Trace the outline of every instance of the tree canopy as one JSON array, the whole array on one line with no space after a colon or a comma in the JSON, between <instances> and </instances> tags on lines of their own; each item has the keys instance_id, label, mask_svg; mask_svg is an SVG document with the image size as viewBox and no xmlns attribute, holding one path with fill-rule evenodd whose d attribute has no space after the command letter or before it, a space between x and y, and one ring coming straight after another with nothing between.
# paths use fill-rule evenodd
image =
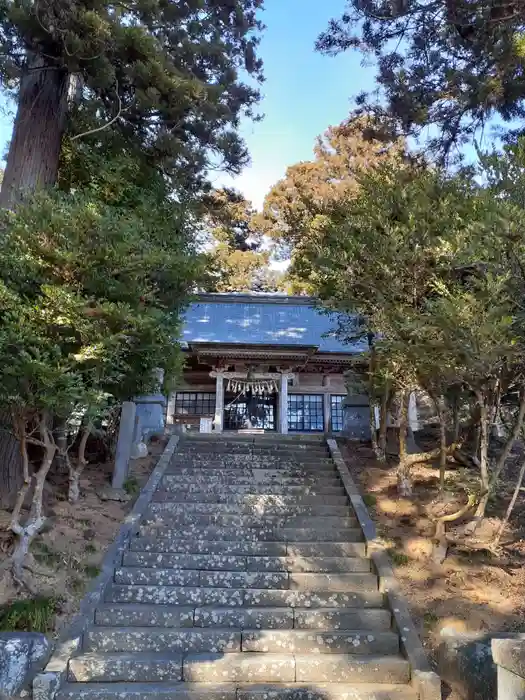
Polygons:
<instances>
[{"instance_id":1,"label":"tree canopy","mask_svg":"<svg viewBox=\"0 0 525 700\"><path fill-rule=\"evenodd\" d=\"M357 104L367 109L375 107L378 113L386 113L400 124L404 133L421 134L424 127L433 126L425 135L441 155L449 153L452 147L470 141L496 113L504 122L521 121L525 115L525 98L523 25L525 18L525 9L519 4L509 1L480 0L476 2L441 0L426 2L422 0L349 0L342 18L332 20L317 42L318 48L325 53L332 54L352 49L360 52L364 58L375 57L378 93L374 91L357 96Z\"/></svg>"},{"instance_id":2,"label":"tree canopy","mask_svg":"<svg viewBox=\"0 0 525 700\"><path fill-rule=\"evenodd\" d=\"M376 167L384 161L396 163L408 158L404 140L397 136L391 122L374 118L370 115L353 115L337 126L330 126L325 133L316 139L313 161L301 162L289 167L284 178L274 185L266 197L262 214L258 219L261 228L280 249L283 257L289 257L292 263L287 278L291 290L299 292L312 290L306 269L306 258L303 254L303 249L316 239L325 214L338 204L352 199L358 191L360 175L367 170Z\"/></svg>"},{"instance_id":3,"label":"tree canopy","mask_svg":"<svg viewBox=\"0 0 525 700\"><path fill-rule=\"evenodd\" d=\"M67 126L72 138L109 126L119 134L126 148L140 148L146 159L162 167L165 174L188 190L203 186L207 166L222 167L237 172L248 156L236 130L241 114L253 115L259 96L253 82L243 81L243 74L262 80L261 63L255 54L262 26L257 15L263 0L237 0L225 2L194 0L182 3L146 2L70 2L55 0L26 3L10 0L0 3L1 84L18 92L18 110L2 191L3 203L9 203L23 191L55 183L62 136ZM31 159L24 152L31 140L33 150Z\"/></svg>"},{"instance_id":4,"label":"tree canopy","mask_svg":"<svg viewBox=\"0 0 525 700\"><path fill-rule=\"evenodd\" d=\"M270 269L271 254L261 228L259 216L253 206L242 194L235 190L225 188L211 192L203 201L204 211L203 225L204 231L204 244L207 248L209 261L208 274L205 284L207 290L220 292L279 291L281 283L281 276Z\"/></svg>"}]
</instances>

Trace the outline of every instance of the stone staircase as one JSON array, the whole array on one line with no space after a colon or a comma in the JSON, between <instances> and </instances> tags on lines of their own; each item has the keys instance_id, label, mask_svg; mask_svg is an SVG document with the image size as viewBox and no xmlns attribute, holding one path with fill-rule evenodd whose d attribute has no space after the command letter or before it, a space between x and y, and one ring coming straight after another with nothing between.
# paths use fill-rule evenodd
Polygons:
<instances>
[{"instance_id":1,"label":"stone staircase","mask_svg":"<svg viewBox=\"0 0 525 700\"><path fill-rule=\"evenodd\" d=\"M400 652L400 642L366 553L362 534L334 464L322 438L230 437L201 436L184 439L153 497L138 532L115 569L114 578L85 635L81 653L69 661L67 682L58 693L58 700L380 700L418 700L418 695L410 685L410 665Z\"/></svg>"}]
</instances>

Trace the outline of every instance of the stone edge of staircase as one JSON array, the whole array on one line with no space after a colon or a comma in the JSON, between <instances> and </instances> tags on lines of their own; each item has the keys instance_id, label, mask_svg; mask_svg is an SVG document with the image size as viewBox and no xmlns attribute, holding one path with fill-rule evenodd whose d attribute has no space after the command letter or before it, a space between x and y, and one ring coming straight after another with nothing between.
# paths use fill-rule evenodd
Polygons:
<instances>
[{"instance_id":1,"label":"stone edge of staircase","mask_svg":"<svg viewBox=\"0 0 525 700\"><path fill-rule=\"evenodd\" d=\"M171 460L180 439L180 435L172 435L132 509L123 522L116 537L104 556L101 566L101 572L93 582L81 602L79 611L60 636L53 653L44 670L35 676L33 683L33 700L54 700L62 685L66 682L68 662L81 648L83 634L88 626L93 621L96 608L102 600L105 589L113 575L116 563L127 547L129 539L139 525L143 513L147 507Z\"/></svg>"},{"instance_id":2,"label":"stone edge of staircase","mask_svg":"<svg viewBox=\"0 0 525 700\"><path fill-rule=\"evenodd\" d=\"M366 550L372 561L378 576L380 589L385 595L387 605L391 612L395 627L399 633L401 648L411 666L412 685L421 700L442 700L441 679L431 668L407 605L396 578L387 552L383 544L377 537L376 529L358 488L348 468L337 443L334 438L328 438L327 443L331 455L355 512L365 540Z\"/></svg>"}]
</instances>

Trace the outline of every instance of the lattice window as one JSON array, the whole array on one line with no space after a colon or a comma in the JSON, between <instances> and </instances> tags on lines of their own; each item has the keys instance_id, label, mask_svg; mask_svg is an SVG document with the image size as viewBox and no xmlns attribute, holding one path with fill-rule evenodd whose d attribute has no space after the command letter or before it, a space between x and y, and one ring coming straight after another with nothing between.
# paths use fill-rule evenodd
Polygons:
<instances>
[{"instance_id":1,"label":"lattice window","mask_svg":"<svg viewBox=\"0 0 525 700\"><path fill-rule=\"evenodd\" d=\"M179 392L176 394L175 409L175 415L185 415L208 416L215 414L216 393L196 392Z\"/></svg>"},{"instance_id":2,"label":"lattice window","mask_svg":"<svg viewBox=\"0 0 525 700\"><path fill-rule=\"evenodd\" d=\"M341 432L343 429L343 406L346 395L331 395L331 428L332 432Z\"/></svg>"},{"instance_id":3,"label":"lattice window","mask_svg":"<svg viewBox=\"0 0 525 700\"><path fill-rule=\"evenodd\" d=\"M288 429L292 432L296 431L305 432L324 432L323 395L299 394L293 394L288 396Z\"/></svg>"}]
</instances>

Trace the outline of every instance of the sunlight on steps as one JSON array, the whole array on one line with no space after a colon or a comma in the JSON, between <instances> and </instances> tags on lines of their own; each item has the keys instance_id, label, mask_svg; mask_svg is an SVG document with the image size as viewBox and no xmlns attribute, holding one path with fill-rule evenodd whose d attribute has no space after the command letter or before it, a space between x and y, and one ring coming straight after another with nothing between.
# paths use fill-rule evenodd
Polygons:
<instances>
[{"instance_id":1,"label":"sunlight on steps","mask_svg":"<svg viewBox=\"0 0 525 700\"><path fill-rule=\"evenodd\" d=\"M364 546L363 536L336 469L322 439L300 442L225 437L183 440L143 517L138 531L115 569L113 580L84 639L82 653L69 661L68 682L60 691L57 700L315 700L418 700L410 684L410 665L400 653L399 640Z\"/></svg>"}]
</instances>

